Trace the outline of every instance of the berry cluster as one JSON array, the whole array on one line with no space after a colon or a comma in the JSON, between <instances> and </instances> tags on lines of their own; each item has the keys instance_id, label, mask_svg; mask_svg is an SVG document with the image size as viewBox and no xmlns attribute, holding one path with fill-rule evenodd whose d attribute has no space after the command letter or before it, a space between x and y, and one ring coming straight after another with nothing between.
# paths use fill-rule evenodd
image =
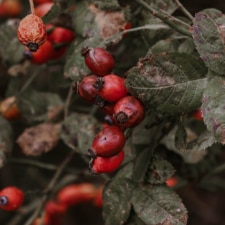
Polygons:
<instances>
[{"instance_id":1,"label":"berry cluster","mask_svg":"<svg viewBox=\"0 0 225 225\"><path fill-rule=\"evenodd\" d=\"M47 38L44 43L40 46L36 52L33 52L27 49L25 51L25 55L32 63L37 64L42 64L47 62L50 60L55 60L61 58L65 53L69 44L74 40L75 35L73 31L69 29L63 27L55 26L52 24L46 24L45 28L47 34Z\"/></svg>"},{"instance_id":2,"label":"berry cluster","mask_svg":"<svg viewBox=\"0 0 225 225\"><path fill-rule=\"evenodd\" d=\"M101 173L109 173L115 171L121 164L124 158L124 153L123 148L126 142L126 138L123 131L127 128L136 126L143 120L145 113L143 104L136 98L128 93L125 84L125 79L113 73L112 72L115 64L113 56L103 48L92 48L86 47L82 49L81 53L85 60L87 66L93 74L85 77L77 84L77 92L84 100L97 105L102 109L105 114L110 116L113 123L105 127L97 133L93 140L92 145L88 152L91 158L89 166L92 173L96 174Z\"/></svg>"},{"instance_id":3,"label":"berry cluster","mask_svg":"<svg viewBox=\"0 0 225 225\"><path fill-rule=\"evenodd\" d=\"M35 8L35 13L32 13L23 18L20 22L17 33L19 41L27 47L24 54L32 63L37 64L42 64L47 62L50 60L54 60L58 59L62 57L66 51L69 44L74 40L75 36L74 32L66 27L56 26L52 24L44 24L41 18L44 15L49 11L53 4L53 2L46 2L39 5Z\"/></svg>"},{"instance_id":4,"label":"berry cluster","mask_svg":"<svg viewBox=\"0 0 225 225\"><path fill-rule=\"evenodd\" d=\"M18 188L13 186L8 186L10 187L6 187L0 191L0 208L7 211L13 211L18 209L19 208L20 208L24 201L24 194L22 190Z\"/></svg>"},{"instance_id":5,"label":"berry cluster","mask_svg":"<svg viewBox=\"0 0 225 225\"><path fill-rule=\"evenodd\" d=\"M70 207L73 207L78 205L82 203L85 203L92 202L95 206L100 207L102 206L102 194L103 186L96 187L96 186L91 183L81 183L79 184L71 184L66 186L60 190L57 194L56 198L50 200L45 204L43 217L41 218L36 218L33 223L32 225L36 225L40 224L47 225L61 225L63 216L67 212Z\"/></svg>"}]
</instances>

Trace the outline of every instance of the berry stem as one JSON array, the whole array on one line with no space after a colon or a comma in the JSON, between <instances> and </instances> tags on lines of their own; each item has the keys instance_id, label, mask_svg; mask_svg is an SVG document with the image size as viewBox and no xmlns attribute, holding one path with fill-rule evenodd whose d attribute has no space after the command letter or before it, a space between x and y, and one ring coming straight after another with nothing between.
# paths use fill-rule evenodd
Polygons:
<instances>
[{"instance_id":1,"label":"berry stem","mask_svg":"<svg viewBox=\"0 0 225 225\"><path fill-rule=\"evenodd\" d=\"M183 5L179 0L175 0L176 3L183 13L184 13L192 22L194 18L193 17L190 13Z\"/></svg>"},{"instance_id":2,"label":"berry stem","mask_svg":"<svg viewBox=\"0 0 225 225\"><path fill-rule=\"evenodd\" d=\"M160 10L157 10L153 8L148 4L142 0L136 0L136 2L137 2L149 11L150 11L152 15L160 19L165 23L180 33L190 37L192 37L191 33L187 30L189 29L185 29L183 27L179 26L175 23L173 22L176 22L182 24L186 27L189 28L190 26L190 25L180 20L175 17L174 17L159 9Z\"/></svg>"},{"instance_id":3,"label":"berry stem","mask_svg":"<svg viewBox=\"0 0 225 225\"><path fill-rule=\"evenodd\" d=\"M30 7L32 15L33 14L35 14L34 4L33 0L29 0Z\"/></svg>"}]
</instances>

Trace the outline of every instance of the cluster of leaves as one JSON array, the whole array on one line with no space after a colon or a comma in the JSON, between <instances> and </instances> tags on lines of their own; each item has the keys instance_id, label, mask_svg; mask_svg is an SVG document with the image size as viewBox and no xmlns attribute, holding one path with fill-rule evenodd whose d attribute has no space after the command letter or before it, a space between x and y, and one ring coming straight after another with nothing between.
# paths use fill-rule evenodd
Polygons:
<instances>
[{"instance_id":1,"label":"cluster of leaves","mask_svg":"<svg viewBox=\"0 0 225 225\"><path fill-rule=\"evenodd\" d=\"M20 122L24 129L19 135L17 142L25 155L37 156L55 149L61 140L67 150L75 151L84 158L93 138L103 121L101 112L94 107L84 104L79 98L71 95L71 84L78 81L90 73L80 53L81 48L85 46L109 48L116 60L115 74L126 77L126 86L130 94L138 98L144 103L146 110L145 120L137 127L127 131L129 137L124 150L126 154L124 163L117 173L111 176L104 189L104 196L103 217L106 225L122 224L133 225L168 224L185 225L188 219L187 211L181 199L175 191L166 185L166 180L174 175L178 175L185 180L184 185L193 179L203 178L199 183L203 188L212 189L225 186L219 177L210 185L209 180L216 174L222 171L223 167L218 166L217 157L221 152L222 146L225 142L224 126L225 122L224 111L225 104L224 95L225 53L224 49L225 39L225 31L224 27L225 15L217 9L208 9L197 13L193 19L186 17L174 20L171 16L180 6L173 0L162 1L138 0L131 3L127 1L91 1L55 0L56 3L43 19L46 24L59 17L65 17L69 20L69 24L76 34L76 38L67 53L66 57L55 63L51 63L41 66L37 66L27 63L23 55L24 47L17 41L16 30L17 23L13 20L0 23L0 51L1 63L7 69L10 76L6 83L4 97L15 96L22 118ZM6 157L10 158L13 147L12 124L1 117L0 154L2 167L6 161ZM201 107L204 122L194 120L189 114ZM125 38L123 29L128 21L132 23L133 28ZM74 4L76 10L70 10ZM69 95L65 94L69 89Z\"/></svg>"}]
</instances>

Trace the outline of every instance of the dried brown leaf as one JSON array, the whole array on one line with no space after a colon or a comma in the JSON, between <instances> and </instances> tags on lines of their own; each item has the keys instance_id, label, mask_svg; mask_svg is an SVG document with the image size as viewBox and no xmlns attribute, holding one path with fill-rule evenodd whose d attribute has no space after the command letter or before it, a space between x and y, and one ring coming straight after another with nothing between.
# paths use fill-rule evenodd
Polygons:
<instances>
[{"instance_id":1,"label":"dried brown leaf","mask_svg":"<svg viewBox=\"0 0 225 225\"><path fill-rule=\"evenodd\" d=\"M104 39L106 39L122 31L127 23L126 19L125 21L125 16L123 11L104 11L98 8L94 5L91 5L90 4L89 9L95 16L95 21L98 26L100 32L100 36Z\"/></svg>"},{"instance_id":2,"label":"dried brown leaf","mask_svg":"<svg viewBox=\"0 0 225 225\"><path fill-rule=\"evenodd\" d=\"M32 127L25 129L25 131L21 134L17 140L17 142L21 148L24 154L27 155L37 156L48 152L53 149L56 145L59 139L59 133L61 126L60 124L42 123L42 124Z\"/></svg>"}]
</instances>

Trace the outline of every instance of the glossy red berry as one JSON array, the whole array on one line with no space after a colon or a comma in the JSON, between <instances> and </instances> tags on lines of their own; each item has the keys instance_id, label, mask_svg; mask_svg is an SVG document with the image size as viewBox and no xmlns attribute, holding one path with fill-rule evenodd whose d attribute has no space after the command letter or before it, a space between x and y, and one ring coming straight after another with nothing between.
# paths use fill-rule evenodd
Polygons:
<instances>
[{"instance_id":1,"label":"glossy red berry","mask_svg":"<svg viewBox=\"0 0 225 225\"><path fill-rule=\"evenodd\" d=\"M103 48L89 48L87 47L82 49L81 53L84 57L85 58L85 62L87 66L91 71L93 73L98 76L104 76L110 73L114 67L115 62L114 61L113 56L107 51Z\"/></svg>"},{"instance_id":2,"label":"glossy red berry","mask_svg":"<svg viewBox=\"0 0 225 225\"><path fill-rule=\"evenodd\" d=\"M92 184L86 183L83 183L79 184L72 184L65 187L61 189L57 195L57 200L62 204L67 206L68 207L72 206L77 205L83 202L88 202L93 200L96 191L94 186Z\"/></svg>"},{"instance_id":3,"label":"glossy red berry","mask_svg":"<svg viewBox=\"0 0 225 225\"><path fill-rule=\"evenodd\" d=\"M132 127L137 125L143 120L145 113L144 107L142 103L136 98L133 96L127 96L121 99L117 102L116 103L114 107L114 115L115 121L119 126L124 127Z\"/></svg>"},{"instance_id":4,"label":"glossy red berry","mask_svg":"<svg viewBox=\"0 0 225 225\"><path fill-rule=\"evenodd\" d=\"M94 75L90 75L85 77L77 84L77 91L80 97L85 100L91 103L94 103L96 97L98 93L98 92L93 86L98 77Z\"/></svg>"},{"instance_id":5,"label":"glossy red berry","mask_svg":"<svg viewBox=\"0 0 225 225\"><path fill-rule=\"evenodd\" d=\"M61 43L68 44L70 43L74 40L75 36L75 35L73 31L69 29L62 27L55 27L52 32L48 35L48 41L49 39L52 43L57 44L63 44Z\"/></svg>"},{"instance_id":6,"label":"glossy red berry","mask_svg":"<svg viewBox=\"0 0 225 225\"><path fill-rule=\"evenodd\" d=\"M30 50L30 51L35 52L38 50L39 46L43 44L46 41L47 35L44 23L40 17L34 14L29 14L20 21L19 26L17 31L17 35L19 40L23 45L27 46Z\"/></svg>"},{"instance_id":7,"label":"glossy red berry","mask_svg":"<svg viewBox=\"0 0 225 225\"><path fill-rule=\"evenodd\" d=\"M90 163L89 164L89 168L92 174L106 173L110 173L113 172L118 169L122 162L123 162L124 156L124 151L120 151L119 153L111 157L100 157L100 156L94 159L91 159Z\"/></svg>"},{"instance_id":8,"label":"glossy red berry","mask_svg":"<svg viewBox=\"0 0 225 225\"><path fill-rule=\"evenodd\" d=\"M114 74L110 74L103 77L99 77L96 81L93 86L98 90L98 94L105 100L109 102L115 102L124 97L127 95L127 90L125 84L125 79L118 76Z\"/></svg>"},{"instance_id":9,"label":"glossy red berry","mask_svg":"<svg viewBox=\"0 0 225 225\"><path fill-rule=\"evenodd\" d=\"M94 138L93 140L91 149L88 150L90 154L91 157L96 158L97 156L106 157L110 157L115 155L119 152L121 151L124 146L126 139L124 134L121 129L117 126L113 125L106 127L101 130L97 134Z\"/></svg>"},{"instance_id":10,"label":"glossy red berry","mask_svg":"<svg viewBox=\"0 0 225 225\"><path fill-rule=\"evenodd\" d=\"M5 188L0 191L0 208L4 209L2 210L11 211L16 210L19 208L20 208L24 201L24 194L22 190L18 188L13 186L10 186Z\"/></svg>"},{"instance_id":11,"label":"glossy red berry","mask_svg":"<svg viewBox=\"0 0 225 225\"><path fill-rule=\"evenodd\" d=\"M51 42L47 40L46 41L43 45L42 44L36 52L31 52L28 50L26 50L24 54L33 64L41 64L45 63L51 59L54 52L54 48Z\"/></svg>"}]
</instances>

